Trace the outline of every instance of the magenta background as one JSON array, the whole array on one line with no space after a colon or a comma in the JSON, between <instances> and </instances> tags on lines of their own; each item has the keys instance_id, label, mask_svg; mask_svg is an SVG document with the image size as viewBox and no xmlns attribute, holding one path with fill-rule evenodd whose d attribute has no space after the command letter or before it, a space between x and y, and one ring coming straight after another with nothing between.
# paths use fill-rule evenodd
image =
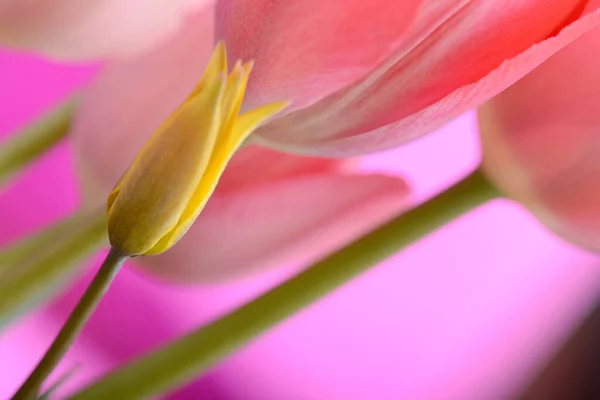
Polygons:
<instances>
[{"instance_id":1,"label":"magenta background","mask_svg":"<svg viewBox=\"0 0 600 400\"><path fill-rule=\"evenodd\" d=\"M532 375L600 293L600 271L597 258L568 246L550 234L522 209L508 202L495 202L463 217L396 256L253 342L189 387L170 397L177 399L320 400L387 399L505 399ZM81 385L109 368L222 313L293 273L292 265L252 279L226 285L183 288L168 286L148 280L128 268L120 275L63 365L63 369L78 364L78 371L67 386ZM430 136L408 146L364 159L364 167L406 176L414 186L416 202L451 183L474 166L479 158L472 114L462 117ZM0 244L49 222L76 208L78 195L74 182L68 145L64 144L44 157L0 193ZM91 78L96 67L58 66L28 57L0 52L0 135L5 136ZM8 397L42 354L89 279L90 271L61 298L21 320L0 335L0 399ZM88 263L88 271L99 260Z\"/></svg>"}]
</instances>

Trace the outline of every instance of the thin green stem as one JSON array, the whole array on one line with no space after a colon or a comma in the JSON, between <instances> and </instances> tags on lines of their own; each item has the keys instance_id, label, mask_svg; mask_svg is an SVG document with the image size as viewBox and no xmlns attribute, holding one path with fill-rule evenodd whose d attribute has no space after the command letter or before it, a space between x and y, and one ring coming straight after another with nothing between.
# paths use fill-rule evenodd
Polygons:
<instances>
[{"instance_id":1,"label":"thin green stem","mask_svg":"<svg viewBox=\"0 0 600 400\"><path fill-rule=\"evenodd\" d=\"M108 288L126 257L115 250L111 249L102 265L82 297L52 344L44 356L31 374L14 396L12 400L31 400L36 399L44 381L57 365L87 321L98 303Z\"/></svg>"},{"instance_id":2,"label":"thin green stem","mask_svg":"<svg viewBox=\"0 0 600 400\"><path fill-rule=\"evenodd\" d=\"M11 320L52 295L70 277L80 270L79 264L108 243L106 213L104 208L91 213L82 212L40 232L30 237L22 239L11 247L4 248L0 256L0 329Z\"/></svg>"},{"instance_id":3,"label":"thin green stem","mask_svg":"<svg viewBox=\"0 0 600 400\"><path fill-rule=\"evenodd\" d=\"M0 185L4 183L24 166L37 157L64 137L69 130L71 118L75 105L75 100L69 100L48 112L41 118L25 128L20 132L13 134L7 139L0 143Z\"/></svg>"},{"instance_id":4,"label":"thin green stem","mask_svg":"<svg viewBox=\"0 0 600 400\"><path fill-rule=\"evenodd\" d=\"M381 261L440 227L460 215L497 196L497 192L478 169L459 183L425 203L394 219L342 249L332 254L286 282L222 318L119 369L71 398L76 400L109 399L137 399L148 398L172 389L193 378L256 336L324 296Z\"/></svg>"}]
</instances>

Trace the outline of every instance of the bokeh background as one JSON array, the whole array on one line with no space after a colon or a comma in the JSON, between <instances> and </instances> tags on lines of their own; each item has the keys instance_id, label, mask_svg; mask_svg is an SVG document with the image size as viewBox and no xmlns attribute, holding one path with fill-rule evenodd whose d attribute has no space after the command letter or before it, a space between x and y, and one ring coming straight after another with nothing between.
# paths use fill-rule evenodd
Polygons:
<instances>
[{"instance_id":1,"label":"bokeh background","mask_svg":"<svg viewBox=\"0 0 600 400\"><path fill-rule=\"evenodd\" d=\"M514 398L549 361L563 342L597 301L600 290L600 266L597 257L570 246L546 231L524 209L507 201L496 201L472 212L402 252L259 338L187 387L165 398L224 400L342 400L455 399L497 400ZM163 284L129 268L123 270L57 373L76 367L75 373L63 389L73 390L123 362L224 313L296 272L302 265L287 265L254 277L225 284L184 287ZM419 202L465 175L478 163L479 155L474 116L468 113L429 136L402 148L362 159L361 167L405 176L414 188L413 203ZM0 192L0 244L42 227L76 209L79 199L68 140L44 156ZM0 50L0 137L5 137L64 97L85 85L100 65L59 65L33 57ZM83 265L80 275L61 296L19 320L0 335L0 399L8 398L37 362L89 281L99 261L99 256Z\"/></svg>"}]
</instances>

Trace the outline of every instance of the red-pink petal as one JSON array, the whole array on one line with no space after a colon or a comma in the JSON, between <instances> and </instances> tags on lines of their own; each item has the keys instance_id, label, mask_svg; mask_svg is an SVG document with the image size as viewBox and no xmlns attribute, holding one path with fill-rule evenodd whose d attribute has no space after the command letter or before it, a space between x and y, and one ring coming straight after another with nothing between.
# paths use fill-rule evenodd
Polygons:
<instances>
[{"instance_id":1,"label":"red-pink petal","mask_svg":"<svg viewBox=\"0 0 600 400\"><path fill-rule=\"evenodd\" d=\"M350 155L382 150L396 146L436 128L455 116L483 102L515 82L557 51L598 24L600 16L595 12L580 18L586 1L536 0L512 2L432 0L421 2L410 26L397 41L395 49L380 65L358 81L304 108L298 109L261 127L256 133L257 141L280 149L307 154ZM297 76L292 86L282 82L284 89L278 89L277 96L292 98L304 90L301 82L311 85L317 82L326 84L328 73ZM265 48L260 49L276 59L278 54L269 52L269 42L265 40ZM259 70L253 79L266 80ZM321 55L315 52L304 55L316 59ZM337 67L343 71L345 66L343 58ZM260 93L261 99L269 94Z\"/></svg>"},{"instance_id":2,"label":"red-pink petal","mask_svg":"<svg viewBox=\"0 0 600 400\"><path fill-rule=\"evenodd\" d=\"M581 245L600 250L600 113L598 107L600 100L600 54L600 26L591 31L552 57L532 73L485 105L480 112L481 134L484 152L484 164L489 174L502 190L531 209L547 225L561 235ZM596 0L589 7L600 6L600 1Z\"/></svg>"},{"instance_id":3,"label":"red-pink petal","mask_svg":"<svg viewBox=\"0 0 600 400\"><path fill-rule=\"evenodd\" d=\"M135 0L4 0L0 1L0 43L14 47L46 53L54 57L77 59L122 56L141 52L172 35L177 31L190 13L211 5L214 0L155 0L142 2Z\"/></svg>"},{"instance_id":4,"label":"red-pink petal","mask_svg":"<svg viewBox=\"0 0 600 400\"><path fill-rule=\"evenodd\" d=\"M217 3L217 37L226 41L232 59L253 59L255 64L248 88L248 107L284 99L293 101L293 107L306 106L362 77L389 55L397 45L403 32L407 29L421 0L380 0L376 1L354 0L303 0L299 1L279 0L222 0Z\"/></svg>"}]
</instances>

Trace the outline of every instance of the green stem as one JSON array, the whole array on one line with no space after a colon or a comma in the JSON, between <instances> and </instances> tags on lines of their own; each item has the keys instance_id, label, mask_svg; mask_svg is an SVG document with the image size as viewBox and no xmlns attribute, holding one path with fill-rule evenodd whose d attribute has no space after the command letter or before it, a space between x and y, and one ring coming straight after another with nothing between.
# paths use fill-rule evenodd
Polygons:
<instances>
[{"instance_id":1,"label":"green stem","mask_svg":"<svg viewBox=\"0 0 600 400\"><path fill-rule=\"evenodd\" d=\"M5 245L0 248L0 277L5 272L13 268L19 268L26 264L28 260L31 260L33 254L39 253L39 249L47 249L50 247L55 246L62 242L69 233L79 221L81 217L80 213L75 213L49 227L34 233L24 238L18 239L11 243Z\"/></svg>"},{"instance_id":2,"label":"green stem","mask_svg":"<svg viewBox=\"0 0 600 400\"><path fill-rule=\"evenodd\" d=\"M349 280L457 217L499 195L478 169L454 186L414 209L394 219L344 248L332 254L291 279L224 317L119 369L71 398L76 400L107 399L135 399L148 398L172 389L192 379L247 342L286 318L331 292Z\"/></svg>"},{"instance_id":3,"label":"green stem","mask_svg":"<svg viewBox=\"0 0 600 400\"><path fill-rule=\"evenodd\" d=\"M28 126L20 132L12 135L0 144L0 185L4 183L13 175L24 166L37 157L64 137L68 131L72 114L75 107L75 100L70 100L48 112L40 119Z\"/></svg>"},{"instance_id":4,"label":"green stem","mask_svg":"<svg viewBox=\"0 0 600 400\"><path fill-rule=\"evenodd\" d=\"M33 306L42 302L54 293L67 278L73 276L75 272L80 270L79 263L106 245L108 241L107 232L106 211L101 209L91 213L80 213L32 236L21 240L11 247L4 249L0 257L0 316L0 329L14 318Z\"/></svg>"},{"instance_id":5,"label":"green stem","mask_svg":"<svg viewBox=\"0 0 600 400\"><path fill-rule=\"evenodd\" d=\"M57 365L87 321L98 303L108 288L126 257L115 250L111 249L102 265L87 289L49 349L31 374L14 396L12 400L31 400L36 399L44 381Z\"/></svg>"}]
</instances>

